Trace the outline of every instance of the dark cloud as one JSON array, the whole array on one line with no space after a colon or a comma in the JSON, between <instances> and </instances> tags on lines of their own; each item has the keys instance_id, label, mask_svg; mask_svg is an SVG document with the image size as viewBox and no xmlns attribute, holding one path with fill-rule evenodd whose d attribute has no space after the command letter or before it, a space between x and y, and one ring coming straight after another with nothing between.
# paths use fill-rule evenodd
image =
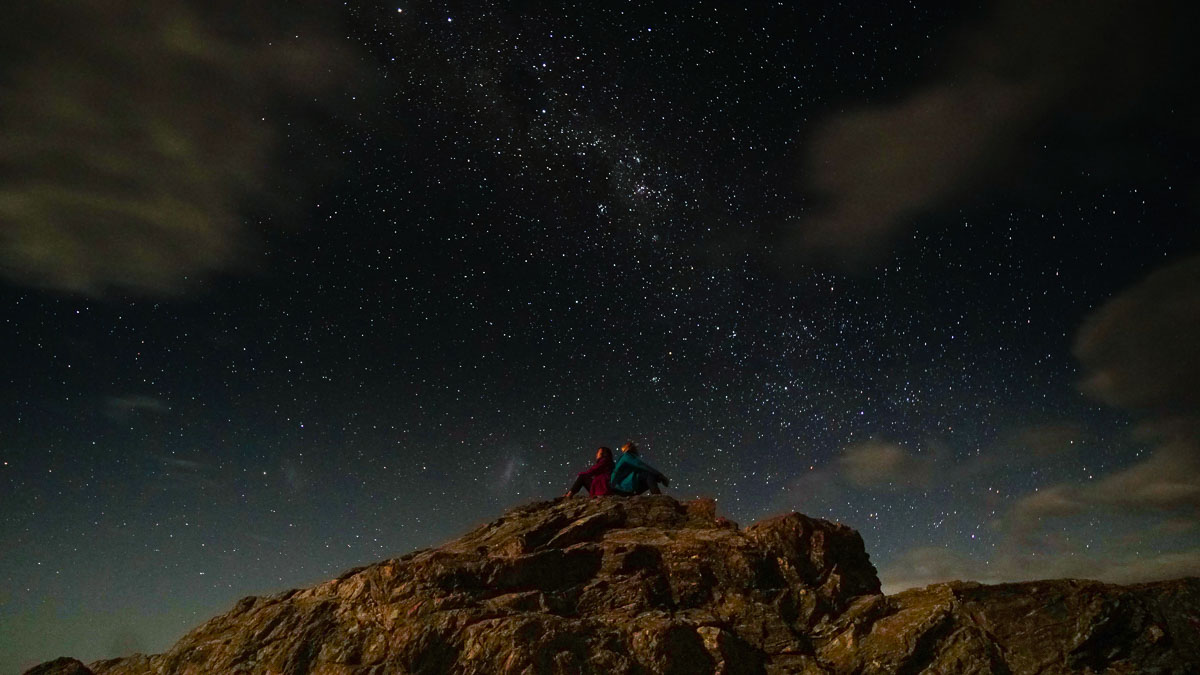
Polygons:
<instances>
[{"instance_id":1,"label":"dark cloud","mask_svg":"<svg viewBox=\"0 0 1200 675\"><path fill-rule=\"evenodd\" d=\"M913 225L913 217L959 200L965 193L1005 174L1035 148L1038 127L1059 115L1083 116L1095 120L1120 118L1141 105L1145 91L1161 85L1179 68L1170 57L1181 33L1172 27L1176 3L1147 6L1119 1L1048 3L1031 0L1001 0L984 20L961 32L941 74L896 101L853 109L835 115L818 126L809 141L803 167L804 188L817 198L816 206L790 233L789 248L806 255L834 253L837 260L853 265L876 259Z\"/></svg>"},{"instance_id":2,"label":"dark cloud","mask_svg":"<svg viewBox=\"0 0 1200 675\"><path fill-rule=\"evenodd\" d=\"M317 3L269 4L170 0L152 3L126 3L109 0L50 1L12 7L0 31L4 60L0 106L0 272L12 282L98 295L110 290L156 295L183 290L205 275L240 264L248 235L245 205L264 200L280 177L272 170L281 132L276 119L282 101L310 103L353 75L347 53L334 43L336 21Z\"/></svg>"},{"instance_id":3,"label":"dark cloud","mask_svg":"<svg viewBox=\"0 0 1200 675\"><path fill-rule=\"evenodd\" d=\"M1200 424L1200 308L1200 256L1192 256L1156 271L1143 281L1112 299L1089 318L1076 339L1074 352L1087 373L1082 386L1085 392L1110 405L1142 412L1161 422L1172 420Z\"/></svg>"}]
</instances>

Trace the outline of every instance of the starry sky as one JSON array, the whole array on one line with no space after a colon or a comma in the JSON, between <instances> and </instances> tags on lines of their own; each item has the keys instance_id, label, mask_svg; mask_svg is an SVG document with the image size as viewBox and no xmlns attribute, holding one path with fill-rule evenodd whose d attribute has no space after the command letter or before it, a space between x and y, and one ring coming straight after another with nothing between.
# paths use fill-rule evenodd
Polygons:
<instances>
[{"instance_id":1,"label":"starry sky","mask_svg":"<svg viewBox=\"0 0 1200 675\"><path fill-rule=\"evenodd\" d=\"M1198 64L1188 3L1069 2L699 3L317 3L161 2L148 9L105 0L52 0L16 10L0 31L0 286L5 354L0 367L0 673L66 654L86 660L164 648L241 597L316 583L355 566L440 543L518 504L560 495L598 447L636 440L679 498L716 497L720 512L743 524L792 509L858 528L889 592L951 578L999 581L1070 576L1129 582L1200 574L1200 205L1200 111L1191 95Z\"/></svg>"}]
</instances>

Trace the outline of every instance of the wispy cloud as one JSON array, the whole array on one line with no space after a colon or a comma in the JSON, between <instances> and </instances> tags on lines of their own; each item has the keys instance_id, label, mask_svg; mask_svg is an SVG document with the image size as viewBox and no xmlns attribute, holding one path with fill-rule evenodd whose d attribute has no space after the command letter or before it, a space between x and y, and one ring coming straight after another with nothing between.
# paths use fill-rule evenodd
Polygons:
<instances>
[{"instance_id":1,"label":"wispy cloud","mask_svg":"<svg viewBox=\"0 0 1200 675\"><path fill-rule=\"evenodd\" d=\"M139 413L162 414L169 411L170 407L166 401L157 397L140 394L128 394L130 395L108 397L104 401L104 414L110 418L117 420L125 420Z\"/></svg>"},{"instance_id":2,"label":"wispy cloud","mask_svg":"<svg viewBox=\"0 0 1200 675\"><path fill-rule=\"evenodd\" d=\"M175 457L156 457L163 467L192 472L201 471L207 469L208 465L203 462Z\"/></svg>"},{"instance_id":3,"label":"wispy cloud","mask_svg":"<svg viewBox=\"0 0 1200 675\"><path fill-rule=\"evenodd\" d=\"M293 493L300 493L308 486L308 477L300 462L292 458L288 458L283 461L281 469L282 474L286 483Z\"/></svg>"},{"instance_id":4,"label":"wispy cloud","mask_svg":"<svg viewBox=\"0 0 1200 675\"><path fill-rule=\"evenodd\" d=\"M492 485L494 490L502 493L506 493L510 491L514 482L520 477L521 473L525 466L524 460L519 455L510 455L501 462Z\"/></svg>"},{"instance_id":5,"label":"wispy cloud","mask_svg":"<svg viewBox=\"0 0 1200 675\"><path fill-rule=\"evenodd\" d=\"M182 457L174 455L155 455L150 458L156 465L149 475L149 487L156 491L187 490L208 490L220 488L222 484L219 473L212 464L195 457Z\"/></svg>"},{"instance_id":6,"label":"wispy cloud","mask_svg":"<svg viewBox=\"0 0 1200 675\"><path fill-rule=\"evenodd\" d=\"M279 539L256 534L251 532L246 532L245 536L253 541L275 547L281 547L287 545L286 541Z\"/></svg>"}]
</instances>

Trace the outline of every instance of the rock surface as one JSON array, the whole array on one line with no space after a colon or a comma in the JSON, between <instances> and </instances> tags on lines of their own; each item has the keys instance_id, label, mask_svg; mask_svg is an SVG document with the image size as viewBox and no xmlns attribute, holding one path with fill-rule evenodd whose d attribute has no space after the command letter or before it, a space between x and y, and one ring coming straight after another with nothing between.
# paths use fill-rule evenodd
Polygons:
<instances>
[{"instance_id":1,"label":"rock surface","mask_svg":"<svg viewBox=\"0 0 1200 675\"><path fill-rule=\"evenodd\" d=\"M742 529L716 516L712 501L680 503L667 496L552 501L518 508L448 544L354 570L314 588L240 600L231 610L190 632L165 653L91 663L94 675L253 673L368 675L399 674L595 674L958 673L1200 673L1200 578L1125 587L1069 580L987 586L956 581L884 597L860 535L849 527L792 513Z\"/></svg>"}]
</instances>

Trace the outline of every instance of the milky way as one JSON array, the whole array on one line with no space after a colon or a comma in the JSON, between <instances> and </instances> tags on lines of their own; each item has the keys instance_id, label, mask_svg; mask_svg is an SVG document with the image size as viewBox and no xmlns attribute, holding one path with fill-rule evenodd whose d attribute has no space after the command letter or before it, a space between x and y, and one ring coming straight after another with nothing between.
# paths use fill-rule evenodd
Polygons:
<instances>
[{"instance_id":1,"label":"milky way","mask_svg":"<svg viewBox=\"0 0 1200 675\"><path fill-rule=\"evenodd\" d=\"M1059 38L1063 18L1014 0L970 8L349 4L338 18L297 7L287 23L248 17L239 27L205 5L181 4L156 18L142 48L169 52L172 105L197 117L157 106L97 112L97 143L43 157L38 184L1 191L8 414L0 418L0 671L66 654L86 659L163 649L186 630L247 594L264 594L333 577L345 569L429 546L496 516L503 508L561 494L598 447L630 439L669 477L677 497L715 496L721 511L742 524L786 509L842 521L860 531L888 590L960 577L986 581L1085 575L1120 582L1200 573L1200 412L1195 409L1197 262L1194 104L1182 94L1197 58L1164 19L1182 5L1131 18L1108 2ZM205 119L204 110L240 122L233 143L262 163L230 162L212 188L222 193L219 229L175 221L168 214L153 226L102 219L89 230L86 206L62 195L93 194L101 204L199 200L188 181L164 185L155 169L104 173L98 156L171 128L189 163L220 149L219 137L184 121ZM314 81L288 67L264 76L225 64L179 36L239 47L247 60L272 65L274 49L317 56ZM80 64L32 49L10 71L72 83ZM49 237L28 204L67 209L80 219ZM1127 26L1119 67L1092 46L1112 23ZM37 29L102 53L105 35ZM70 130L21 125L31 148ZM13 142L0 143L0 170L19 175ZM105 92L140 91L134 75L115 76ZM66 83L56 111L76 110ZM136 278L111 261L140 261ZM18 107L0 106L7 119L25 119Z\"/></svg>"}]
</instances>

